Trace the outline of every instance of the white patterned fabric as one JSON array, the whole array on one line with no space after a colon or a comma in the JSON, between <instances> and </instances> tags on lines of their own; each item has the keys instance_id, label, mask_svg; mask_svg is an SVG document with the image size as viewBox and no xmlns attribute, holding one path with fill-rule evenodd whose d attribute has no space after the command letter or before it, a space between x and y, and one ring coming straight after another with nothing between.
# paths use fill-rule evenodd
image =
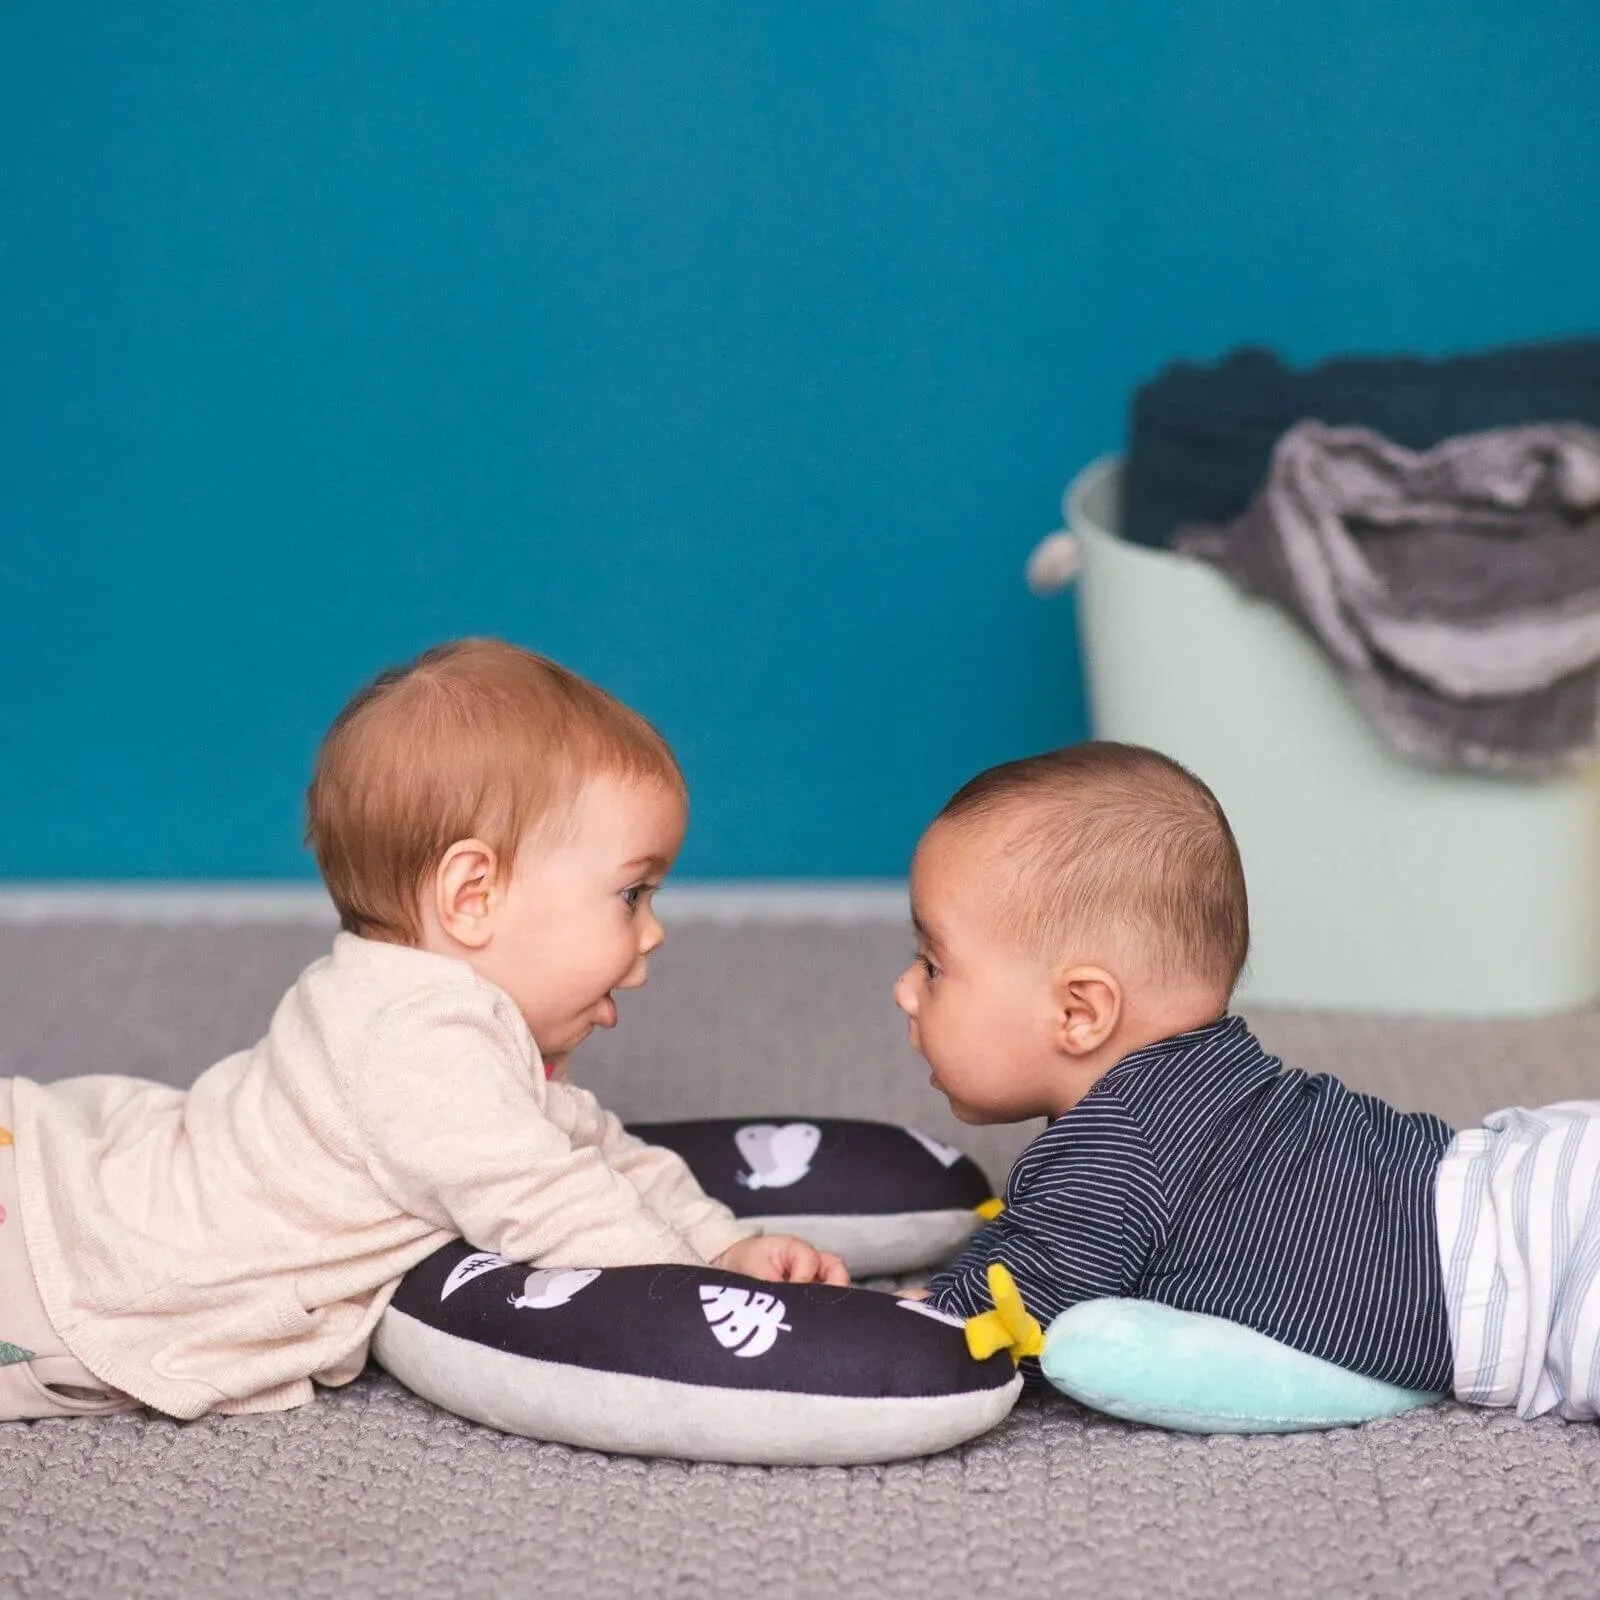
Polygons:
<instances>
[{"instance_id":1,"label":"white patterned fabric","mask_svg":"<svg viewBox=\"0 0 1600 1600\"><path fill-rule=\"evenodd\" d=\"M1516 1108L1494 1112L1478 1128L1459 1133L1445 1154L1435 1184L1435 1208L1453 1353L1453 1385L1458 1399L1480 1406L1512 1406L1525 1419L1553 1411L1567 1420L1593 1420L1600 1412L1600 1101L1570 1101L1532 1110Z\"/></svg>"}]
</instances>

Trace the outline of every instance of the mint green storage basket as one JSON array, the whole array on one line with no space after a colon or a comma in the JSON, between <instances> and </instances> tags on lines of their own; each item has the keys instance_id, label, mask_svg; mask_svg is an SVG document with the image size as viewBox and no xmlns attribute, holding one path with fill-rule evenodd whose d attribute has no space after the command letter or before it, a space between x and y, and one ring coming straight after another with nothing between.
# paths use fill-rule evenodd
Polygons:
<instances>
[{"instance_id":1,"label":"mint green storage basket","mask_svg":"<svg viewBox=\"0 0 1600 1600\"><path fill-rule=\"evenodd\" d=\"M1366 721L1309 635L1270 605L1243 597L1216 570L1174 554L1126 543L1119 537L1120 463L1107 457L1086 468L1068 488L1063 509L1077 548L1077 598L1095 734L1158 747L1191 767L1216 791L1237 833L1249 884L1254 947L1241 998L1261 1004L1435 1016L1536 1015L1588 1004L1600 994L1600 766L1541 781L1427 770L1401 757Z\"/></svg>"}]
</instances>

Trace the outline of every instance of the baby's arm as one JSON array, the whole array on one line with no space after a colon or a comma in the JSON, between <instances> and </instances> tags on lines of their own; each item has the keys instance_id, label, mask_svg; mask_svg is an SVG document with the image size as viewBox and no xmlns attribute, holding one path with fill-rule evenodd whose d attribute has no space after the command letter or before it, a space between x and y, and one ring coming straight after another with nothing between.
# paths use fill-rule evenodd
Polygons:
<instances>
[{"instance_id":1,"label":"baby's arm","mask_svg":"<svg viewBox=\"0 0 1600 1600\"><path fill-rule=\"evenodd\" d=\"M686 1238L702 1255L731 1271L784 1281L848 1284L850 1275L838 1256L818 1251L804 1240L788 1235L765 1235L736 1219L725 1205L708 1197L678 1154L649 1144L628 1133L614 1115L600 1108L592 1093L568 1088L566 1092L597 1122L599 1147L609 1164L638 1188L647 1206Z\"/></svg>"},{"instance_id":2,"label":"baby's arm","mask_svg":"<svg viewBox=\"0 0 1600 1600\"><path fill-rule=\"evenodd\" d=\"M519 1038L481 992L430 992L387 1012L357 1070L356 1107L368 1172L399 1209L514 1260L576 1266L614 1266L655 1262L699 1263L704 1257L691 1241L647 1204L639 1189L575 1128L564 1130L541 1105Z\"/></svg>"},{"instance_id":3,"label":"baby's arm","mask_svg":"<svg viewBox=\"0 0 1600 1600\"><path fill-rule=\"evenodd\" d=\"M709 1262L735 1244L759 1234L759 1230L736 1220L728 1207L706 1195L685 1162L676 1153L648 1143L627 1132L615 1115L601 1107L592 1092L567 1085L552 1085L551 1098L566 1096L576 1123L595 1144L609 1167L635 1187L647 1207L688 1241Z\"/></svg>"},{"instance_id":4,"label":"baby's arm","mask_svg":"<svg viewBox=\"0 0 1600 1600\"><path fill-rule=\"evenodd\" d=\"M1085 1300L1133 1293L1166 1228L1164 1191L1141 1129L1114 1100L1082 1102L1059 1127L1047 1130L1021 1157L1007 1185L1006 1210L976 1233L957 1260L929 1284L928 1297L937 1308L968 1318L992 1308L986 1272L991 1263L1002 1262L1014 1277L1027 1310L1045 1327L1067 1307Z\"/></svg>"}]
</instances>

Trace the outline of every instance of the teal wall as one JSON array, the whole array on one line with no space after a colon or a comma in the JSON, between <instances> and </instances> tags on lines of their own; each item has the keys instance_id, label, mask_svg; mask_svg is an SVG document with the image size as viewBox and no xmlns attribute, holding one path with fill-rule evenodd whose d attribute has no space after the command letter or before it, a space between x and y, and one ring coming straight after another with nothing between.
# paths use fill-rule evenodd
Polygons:
<instances>
[{"instance_id":1,"label":"teal wall","mask_svg":"<svg viewBox=\"0 0 1600 1600\"><path fill-rule=\"evenodd\" d=\"M1029 597L1019 567L1076 467L1120 442L1129 389L1166 359L1264 340L1301 359L1350 348L1440 350L1593 328L1600 319L1600 62L1592 0L1022 3L532 0L97 4L15 0L0 10L0 877L299 876L299 799L318 734L348 691L379 666L447 635L495 631L553 653L646 710L681 751L697 807L683 870L700 876L896 874L929 810L977 767L1083 733L1070 607Z\"/></svg>"}]
</instances>

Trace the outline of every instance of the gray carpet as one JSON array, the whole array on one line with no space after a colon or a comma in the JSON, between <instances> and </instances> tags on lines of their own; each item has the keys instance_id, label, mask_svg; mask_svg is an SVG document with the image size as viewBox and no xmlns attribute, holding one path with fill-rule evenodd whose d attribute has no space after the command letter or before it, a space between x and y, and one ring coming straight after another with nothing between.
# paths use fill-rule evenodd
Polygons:
<instances>
[{"instance_id":1,"label":"gray carpet","mask_svg":"<svg viewBox=\"0 0 1600 1600\"><path fill-rule=\"evenodd\" d=\"M1353 1431L1260 1440L1173 1437L1092 1417L1066 1402L1023 1406L1002 1428L960 1452L883 1469L763 1470L616 1459L500 1436L439 1413L372 1374L300 1413L179 1425L142 1416L0 1427L0 1596L483 1596L731 1596L753 1600L815 1595L1200 1596L1593 1596L1600 1591L1600 1431L1449 1406ZM886 1116L961 1142L1000 1175L1027 1130L959 1130L929 1092L887 997L907 939L889 927L678 927L646 992L630 998L619 1033L594 1041L580 1074L626 1117L804 1111ZM326 944L311 928L174 929L57 925L0 929L0 1071L43 1077L98 1071L134 1072L178 1082L256 1035L288 980ZM1498 1104L1600 1094L1600 1013L1527 1024L1401 1023L1282 1014L1253 1017L1269 1044L1294 1062L1463 1122Z\"/></svg>"}]
</instances>

